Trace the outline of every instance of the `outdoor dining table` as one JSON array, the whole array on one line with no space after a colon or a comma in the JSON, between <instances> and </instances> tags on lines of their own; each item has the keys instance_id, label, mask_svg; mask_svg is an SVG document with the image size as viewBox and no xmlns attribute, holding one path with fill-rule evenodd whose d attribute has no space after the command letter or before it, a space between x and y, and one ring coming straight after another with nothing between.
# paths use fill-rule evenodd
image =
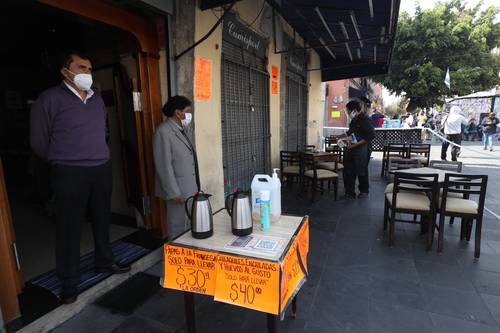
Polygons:
<instances>
[{"instance_id":1,"label":"outdoor dining table","mask_svg":"<svg viewBox=\"0 0 500 333\"><path fill-rule=\"evenodd\" d=\"M309 220L307 216L302 217L283 215L276 221L272 221L270 230L264 231L255 224L252 235L240 237L233 235L231 231L231 218L224 209L213 216L214 233L212 237L204 239L194 239L189 230L164 246L164 274L163 287L183 291L184 297L187 331L195 332L195 314L194 293L212 296L216 301L267 313L267 328L269 332L276 332L276 318L283 317L287 308L291 303L293 318L296 313L296 295L308 278L307 258L309 247Z\"/></svg>"}]
</instances>

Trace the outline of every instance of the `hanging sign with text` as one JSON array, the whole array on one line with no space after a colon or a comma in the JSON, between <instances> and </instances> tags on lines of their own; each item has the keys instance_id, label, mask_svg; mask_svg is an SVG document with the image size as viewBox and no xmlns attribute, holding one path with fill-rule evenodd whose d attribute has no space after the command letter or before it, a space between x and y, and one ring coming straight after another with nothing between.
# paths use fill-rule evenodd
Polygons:
<instances>
[{"instance_id":1,"label":"hanging sign with text","mask_svg":"<svg viewBox=\"0 0 500 333\"><path fill-rule=\"evenodd\" d=\"M240 20L234 13L230 12L225 15L223 26L223 39L261 58L265 57L267 53L267 47L268 43L266 39L247 27L247 25Z\"/></svg>"},{"instance_id":2,"label":"hanging sign with text","mask_svg":"<svg viewBox=\"0 0 500 333\"><path fill-rule=\"evenodd\" d=\"M177 246L165 245L164 250L165 258L164 287L174 289L213 296L215 292L216 280L216 269L217 253L196 250Z\"/></svg>"}]
</instances>

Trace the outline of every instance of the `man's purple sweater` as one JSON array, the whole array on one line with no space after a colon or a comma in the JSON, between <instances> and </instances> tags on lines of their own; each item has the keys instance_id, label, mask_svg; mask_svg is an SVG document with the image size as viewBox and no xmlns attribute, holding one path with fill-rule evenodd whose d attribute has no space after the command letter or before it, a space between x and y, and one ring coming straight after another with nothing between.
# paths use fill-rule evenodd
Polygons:
<instances>
[{"instance_id":1,"label":"man's purple sweater","mask_svg":"<svg viewBox=\"0 0 500 333\"><path fill-rule=\"evenodd\" d=\"M50 88L42 93L31 108L31 132L30 139L31 147L36 155L52 164L79 166L95 166L103 164L109 160L109 149L105 140L106 122L106 109L101 97L96 94L89 98L85 103L62 83L61 85Z\"/></svg>"}]
</instances>

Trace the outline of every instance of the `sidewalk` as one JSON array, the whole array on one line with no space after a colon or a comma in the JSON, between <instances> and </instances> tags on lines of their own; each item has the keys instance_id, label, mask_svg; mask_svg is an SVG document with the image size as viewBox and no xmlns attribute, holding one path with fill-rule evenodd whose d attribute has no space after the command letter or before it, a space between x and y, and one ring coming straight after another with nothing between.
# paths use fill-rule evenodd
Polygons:
<instances>
[{"instance_id":1,"label":"sidewalk","mask_svg":"<svg viewBox=\"0 0 500 333\"><path fill-rule=\"evenodd\" d=\"M500 220L485 212L481 258L477 262L473 258L474 242L460 242L458 238L460 223L446 226L444 253L438 256L436 238L432 252L425 252L425 240L419 233L419 225L396 225L395 247L389 248L382 232L383 196L386 180L380 178L380 154L375 153L371 165L371 192L369 198L335 202L332 195L319 196L312 206L297 186L283 189L284 211L289 214L309 214L311 219L309 264L310 278L298 294L298 318L293 320L288 314L278 325L279 332L500 332ZM94 304L88 306L79 314L57 328L52 332L185 332L183 296L180 292L162 289L158 286L147 300L128 313L112 313L110 309ZM207 297L196 296L197 332L264 332L266 327L266 316L261 313L214 302ZM495 152L499 159L484 159L464 151L461 160L465 163L464 172L489 174L487 206L500 215L500 153ZM145 273L160 277L161 268L158 264ZM439 158L439 145L432 149L431 159ZM474 149L481 149L479 145L474 145Z\"/></svg>"}]
</instances>

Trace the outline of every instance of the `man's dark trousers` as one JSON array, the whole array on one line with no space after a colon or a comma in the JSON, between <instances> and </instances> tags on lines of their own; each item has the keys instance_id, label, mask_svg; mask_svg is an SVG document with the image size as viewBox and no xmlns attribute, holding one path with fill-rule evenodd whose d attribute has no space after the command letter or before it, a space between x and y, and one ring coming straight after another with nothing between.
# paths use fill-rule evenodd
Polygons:
<instances>
[{"instance_id":1,"label":"man's dark trousers","mask_svg":"<svg viewBox=\"0 0 500 333\"><path fill-rule=\"evenodd\" d=\"M95 267L108 267L113 264L113 258L109 240L110 204L111 199L112 183L111 163L109 161L104 164L96 166L77 166L55 165L52 170L52 180L55 196L57 230L56 235L56 268L58 276L62 283L63 291L67 293L76 293L80 278L79 270L80 252L80 242L82 223L86 217L91 221L95 246Z\"/></svg>"},{"instance_id":2,"label":"man's dark trousers","mask_svg":"<svg viewBox=\"0 0 500 333\"><path fill-rule=\"evenodd\" d=\"M458 133L460 134L448 134L446 135L446 139L458 145L460 145L462 140L462 134ZM448 147L449 147L450 143L446 141L443 141L442 145L441 154L441 158L442 160L446 160ZM460 147L453 145L451 149L452 161L457 161L458 156L460 152Z\"/></svg>"}]
</instances>

